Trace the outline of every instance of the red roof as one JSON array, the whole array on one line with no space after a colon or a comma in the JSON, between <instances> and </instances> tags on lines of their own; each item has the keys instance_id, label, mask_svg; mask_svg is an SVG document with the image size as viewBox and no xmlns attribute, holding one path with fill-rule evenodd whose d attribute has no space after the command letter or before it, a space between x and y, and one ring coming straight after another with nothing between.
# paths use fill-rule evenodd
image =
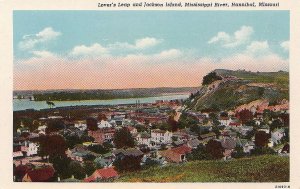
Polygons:
<instances>
[{"instance_id":1,"label":"red roof","mask_svg":"<svg viewBox=\"0 0 300 189\"><path fill-rule=\"evenodd\" d=\"M179 154L183 154L190 153L192 149L193 148L191 148L186 145L184 145L174 148L172 148L171 151L173 151L175 153Z\"/></svg>"},{"instance_id":2,"label":"red roof","mask_svg":"<svg viewBox=\"0 0 300 189\"><path fill-rule=\"evenodd\" d=\"M21 178L25 176L24 175L29 171L32 170L32 167L28 165L24 165L20 164L20 165L16 167L14 174L20 176Z\"/></svg>"},{"instance_id":3,"label":"red roof","mask_svg":"<svg viewBox=\"0 0 300 189\"><path fill-rule=\"evenodd\" d=\"M111 167L109 168L98 169L89 177L84 179L85 182L92 182L97 180L97 178L104 179L106 179L118 177L118 174L113 167Z\"/></svg>"},{"instance_id":4,"label":"red roof","mask_svg":"<svg viewBox=\"0 0 300 189\"><path fill-rule=\"evenodd\" d=\"M28 172L25 176L26 178L26 176L30 178L32 182L39 182L48 181L52 176L53 178L54 173L54 169L52 167L48 166L49 167L35 169Z\"/></svg>"}]
</instances>

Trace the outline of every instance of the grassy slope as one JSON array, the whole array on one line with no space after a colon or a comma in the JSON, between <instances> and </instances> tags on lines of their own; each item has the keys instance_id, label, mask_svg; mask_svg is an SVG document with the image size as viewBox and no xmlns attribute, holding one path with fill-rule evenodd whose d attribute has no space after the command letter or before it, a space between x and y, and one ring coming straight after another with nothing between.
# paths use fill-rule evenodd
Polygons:
<instances>
[{"instance_id":1,"label":"grassy slope","mask_svg":"<svg viewBox=\"0 0 300 189\"><path fill-rule=\"evenodd\" d=\"M273 83L283 88L288 88L289 84L289 73L287 72L246 72L238 71L225 70L221 71L222 76L223 75L230 75L235 76L241 79L249 80L253 82L264 83Z\"/></svg>"},{"instance_id":2,"label":"grassy slope","mask_svg":"<svg viewBox=\"0 0 300 189\"><path fill-rule=\"evenodd\" d=\"M219 87L219 89L205 98L200 100L198 100L201 95L197 97L195 101L192 103L187 102L187 105L193 109L200 110L204 108L218 108L224 110L230 109L242 104L245 104L258 99L269 99L270 102L273 103L279 100L285 99L289 99L289 90L288 92L289 84L289 72L259 72L261 73L251 72L236 71L226 70L216 70L217 73L224 76L227 75L235 76L244 80L240 81L230 81L226 84ZM239 87L246 83L273 83L277 86L274 90L265 88L253 87L248 87L242 92L237 92Z\"/></svg>"},{"instance_id":3,"label":"grassy slope","mask_svg":"<svg viewBox=\"0 0 300 189\"><path fill-rule=\"evenodd\" d=\"M116 182L285 182L289 181L289 158L272 155L264 155L255 157L232 160L233 161L200 161L188 162L184 164L174 164L164 167L153 167L149 169L133 173L126 173L119 178Z\"/></svg>"}]
</instances>

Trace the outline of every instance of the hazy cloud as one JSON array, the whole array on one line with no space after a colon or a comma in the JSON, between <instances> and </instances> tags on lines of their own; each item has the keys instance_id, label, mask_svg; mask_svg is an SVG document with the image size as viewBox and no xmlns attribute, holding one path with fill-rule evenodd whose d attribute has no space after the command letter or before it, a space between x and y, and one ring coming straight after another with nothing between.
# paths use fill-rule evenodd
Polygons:
<instances>
[{"instance_id":1,"label":"hazy cloud","mask_svg":"<svg viewBox=\"0 0 300 189\"><path fill-rule=\"evenodd\" d=\"M284 41L280 43L280 45L285 51L289 51L290 42L288 41Z\"/></svg>"},{"instance_id":2,"label":"hazy cloud","mask_svg":"<svg viewBox=\"0 0 300 189\"><path fill-rule=\"evenodd\" d=\"M248 26L243 26L238 30L233 33L234 34L229 34L225 32L218 32L218 34L210 39L208 42L208 44L219 43L224 47L229 48L233 48L241 45L246 43L250 38L250 37L254 31L252 27Z\"/></svg>"},{"instance_id":3,"label":"hazy cloud","mask_svg":"<svg viewBox=\"0 0 300 189\"><path fill-rule=\"evenodd\" d=\"M75 46L70 53L71 56L76 57L94 57L107 56L109 52L109 50L98 43L95 43L89 46L83 45Z\"/></svg>"},{"instance_id":4,"label":"hazy cloud","mask_svg":"<svg viewBox=\"0 0 300 189\"><path fill-rule=\"evenodd\" d=\"M56 39L59 35L60 37L61 33L56 31L51 27L46 27L41 31L35 34L28 35L24 35L23 38L23 39L19 44L19 48L23 50L33 49L36 45L50 41Z\"/></svg>"},{"instance_id":5,"label":"hazy cloud","mask_svg":"<svg viewBox=\"0 0 300 189\"><path fill-rule=\"evenodd\" d=\"M162 41L161 39L157 39L152 37L144 37L146 38L137 39L134 44L132 44L125 42L119 42L111 44L109 46L110 49L116 49L139 50L145 49L156 46L157 45L161 43Z\"/></svg>"}]
</instances>

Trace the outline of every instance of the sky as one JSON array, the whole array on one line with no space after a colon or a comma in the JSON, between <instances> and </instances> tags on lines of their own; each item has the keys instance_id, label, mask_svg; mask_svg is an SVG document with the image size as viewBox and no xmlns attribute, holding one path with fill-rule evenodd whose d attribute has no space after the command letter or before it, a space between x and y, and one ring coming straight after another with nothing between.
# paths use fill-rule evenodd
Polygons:
<instances>
[{"instance_id":1,"label":"sky","mask_svg":"<svg viewBox=\"0 0 300 189\"><path fill-rule=\"evenodd\" d=\"M243 69L251 71L289 71L289 11L14 11L13 20L14 44L14 90L23 90L68 89L109 89L163 87L183 87L200 86L202 77L214 69Z\"/></svg>"}]
</instances>

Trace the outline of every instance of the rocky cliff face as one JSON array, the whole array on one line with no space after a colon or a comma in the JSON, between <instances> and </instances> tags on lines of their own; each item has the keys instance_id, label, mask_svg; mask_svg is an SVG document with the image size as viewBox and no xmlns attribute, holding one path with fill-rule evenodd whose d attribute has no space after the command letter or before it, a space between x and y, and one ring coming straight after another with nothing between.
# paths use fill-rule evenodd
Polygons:
<instances>
[{"instance_id":1,"label":"rocky cliff face","mask_svg":"<svg viewBox=\"0 0 300 189\"><path fill-rule=\"evenodd\" d=\"M285 99L289 99L288 72L249 72L243 71L221 70L214 70L217 74L222 77L222 80L218 80L211 83L207 85L201 87L196 94L186 101L186 105L188 109L192 109L200 111L204 109L227 110L231 110L236 108L244 104L247 104L253 101L260 100L268 101L271 104L276 104Z\"/></svg>"}]
</instances>

